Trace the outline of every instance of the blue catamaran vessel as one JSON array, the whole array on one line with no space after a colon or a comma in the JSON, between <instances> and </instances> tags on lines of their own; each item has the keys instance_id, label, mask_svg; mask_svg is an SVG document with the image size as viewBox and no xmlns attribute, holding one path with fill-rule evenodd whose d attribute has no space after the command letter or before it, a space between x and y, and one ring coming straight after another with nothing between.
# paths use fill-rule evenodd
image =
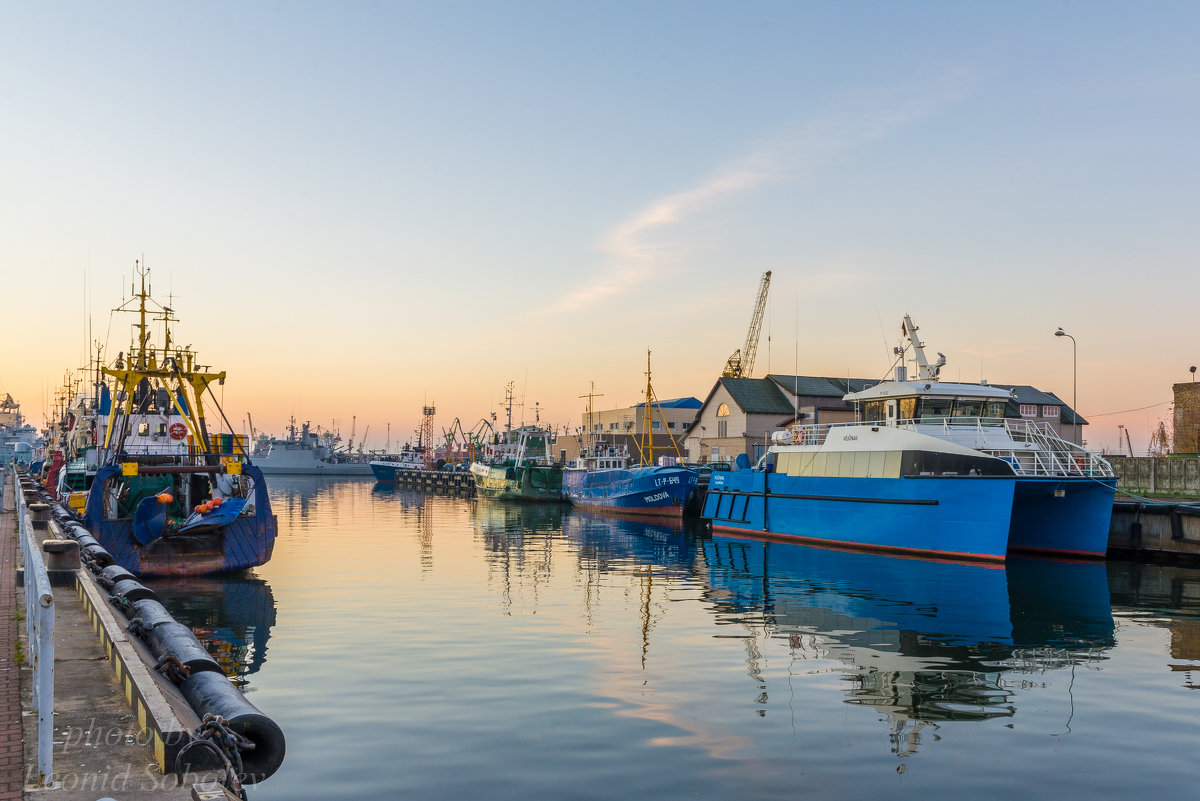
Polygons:
<instances>
[{"instance_id":1,"label":"blue catamaran vessel","mask_svg":"<svg viewBox=\"0 0 1200 801\"><path fill-rule=\"evenodd\" d=\"M892 379L844 397L858 406L858 420L846 424L796 425L773 434L771 446L759 467L712 474L703 513L714 529L875 550L932 554L946 557L1003 561L1010 549L1089 558L1105 557L1116 478L1110 465L1099 456L1058 436L1048 423L1004 418L1003 411L1011 392L989 385L941 382L937 379L944 357L935 365L928 364L910 317L903 324L918 366L918 380L910 381L903 365Z\"/></svg>"}]
</instances>

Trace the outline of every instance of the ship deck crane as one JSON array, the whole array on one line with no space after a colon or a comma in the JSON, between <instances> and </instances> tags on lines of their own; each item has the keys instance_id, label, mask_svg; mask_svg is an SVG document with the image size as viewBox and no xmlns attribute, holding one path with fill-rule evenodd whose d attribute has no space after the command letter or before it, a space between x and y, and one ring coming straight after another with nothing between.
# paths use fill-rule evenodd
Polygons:
<instances>
[{"instance_id":1,"label":"ship deck crane","mask_svg":"<svg viewBox=\"0 0 1200 801\"><path fill-rule=\"evenodd\" d=\"M762 277L760 283L753 313L744 346L736 351L728 358L727 363L722 373L722 377L749 378L752 374L771 277L771 271L766 271Z\"/></svg>"}]
</instances>

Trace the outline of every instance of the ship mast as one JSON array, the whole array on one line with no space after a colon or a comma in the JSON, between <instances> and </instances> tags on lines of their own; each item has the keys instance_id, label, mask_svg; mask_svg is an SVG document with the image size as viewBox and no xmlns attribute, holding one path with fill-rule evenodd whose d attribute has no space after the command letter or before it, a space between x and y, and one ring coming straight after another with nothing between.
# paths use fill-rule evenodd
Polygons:
<instances>
[{"instance_id":1,"label":"ship mast","mask_svg":"<svg viewBox=\"0 0 1200 801\"><path fill-rule=\"evenodd\" d=\"M652 410L653 392L651 380L651 368L650 363L651 351L647 349L647 368L646 373L647 381L645 397L645 410L642 433L639 444L639 448L642 466L648 466L653 465L653 442L652 429L653 415Z\"/></svg>"},{"instance_id":2,"label":"ship mast","mask_svg":"<svg viewBox=\"0 0 1200 801\"><path fill-rule=\"evenodd\" d=\"M595 384L594 380L590 382L590 392L586 395L581 395L576 397L582 398L586 397L588 400L586 416L586 421L583 426L584 431L588 434L594 450L599 436L594 431L593 402L595 397L603 397L604 393L594 393ZM582 450L582 437L579 445Z\"/></svg>"},{"instance_id":3,"label":"ship mast","mask_svg":"<svg viewBox=\"0 0 1200 801\"><path fill-rule=\"evenodd\" d=\"M165 335L160 362L156 349L149 346L150 333L147 318L147 301L152 302L147 285L148 269L138 261L135 267L140 278L140 290L133 290L137 309L126 308L128 301L113 311L134 312L139 316L135 327L137 338L125 360L119 355L114 367L102 367L101 372L115 380L114 407L110 415L104 438L104 449L111 448L114 425L118 414L116 403L124 403L120 413L128 419L133 411L135 390L144 380L149 385L157 384L167 389L171 405L189 429L197 451L208 456L210 452L202 396L212 382L224 383L226 372L213 373L196 363L195 354L188 346L169 351L172 344L169 325L173 317L170 307L160 307ZM187 397L184 385L190 387L192 397ZM171 391L173 381L175 391Z\"/></svg>"},{"instance_id":4,"label":"ship mast","mask_svg":"<svg viewBox=\"0 0 1200 801\"><path fill-rule=\"evenodd\" d=\"M910 315L905 314L902 324L902 334L909 339L912 346L914 358L918 368L918 376L921 381L938 381L940 370L946 363L946 357L939 352L939 358L935 365L930 365L924 354L924 344L917 335L918 328L913 322Z\"/></svg>"}]
</instances>

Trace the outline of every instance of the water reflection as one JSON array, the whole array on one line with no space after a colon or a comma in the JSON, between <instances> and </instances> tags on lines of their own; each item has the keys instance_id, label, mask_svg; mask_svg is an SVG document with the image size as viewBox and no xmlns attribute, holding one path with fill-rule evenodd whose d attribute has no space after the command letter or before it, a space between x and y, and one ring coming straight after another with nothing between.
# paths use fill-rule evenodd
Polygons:
<instances>
[{"instance_id":1,"label":"water reflection","mask_svg":"<svg viewBox=\"0 0 1200 801\"><path fill-rule=\"evenodd\" d=\"M559 506L528 506L425 495L361 483L272 481L281 534L274 559L260 569L286 613L272 631L270 663L251 678L259 705L284 725L292 755L282 772L255 792L262 798L535 798L722 797L772 801L794 797L800 788L836 798L900 798L918 794L927 801L1020 794L1047 801L1081 793L1109 798L1147 792L1174 799L1195 772L1191 749L1191 675L1166 670L1195 665L1200 582L1190 573L1014 560L1006 569L908 560L706 535L663 523L608 519ZM312 704L333 692L337 703Z\"/></svg>"},{"instance_id":2,"label":"water reflection","mask_svg":"<svg viewBox=\"0 0 1200 801\"><path fill-rule=\"evenodd\" d=\"M1189 689L1200 689L1200 634L1200 572L1193 568L1131 563L1109 563L1108 578L1112 591L1114 609L1117 613L1138 618L1145 625L1165 629L1169 635L1169 654L1172 660L1168 665L1169 670L1180 675L1182 686Z\"/></svg>"},{"instance_id":3,"label":"water reflection","mask_svg":"<svg viewBox=\"0 0 1200 801\"><path fill-rule=\"evenodd\" d=\"M705 545L714 605L724 622L764 628L766 636L786 637L792 650L839 660L846 667L846 702L875 708L891 720L893 751L901 756L916 751L922 724L1013 716L1013 683L1032 686L1025 678L1085 661L1095 665L1114 644L1114 627L1104 565L1014 559L1004 568L840 551L801 545L715 537Z\"/></svg>"},{"instance_id":4,"label":"water reflection","mask_svg":"<svg viewBox=\"0 0 1200 801\"><path fill-rule=\"evenodd\" d=\"M1105 565L1015 558L1004 567L910 559L784 543L705 535L670 526L567 512L561 516L562 535L572 544L579 574L584 576L584 609L590 617L594 586L609 572L634 576L642 601L643 665L656 619L650 599L653 580L698 584L718 627L714 637L745 639L745 672L758 686L759 715L765 714L772 689L764 664L767 654L784 643L792 660L810 660L814 672L838 672L846 681L844 702L873 708L888 721L893 752L903 757L916 751L922 729L949 721L974 721L1015 716L1015 690L1045 686L1047 672L1102 664L1116 640ZM480 524L492 537L488 547L515 550L507 561L528 559L532 537L546 540L554 521L530 522L525 508L512 508Z\"/></svg>"},{"instance_id":5,"label":"water reflection","mask_svg":"<svg viewBox=\"0 0 1200 801\"><path fill-rule=\"evenodd\" d=\"M176 619L191 628L196 636L236 685L245 688L249 683L249 677L258 671L265 662L271 629L276 624L276 605L270 586L266 581L251 574L232 574L218 577L193 577L147 581Z\"/></svg>"}]
</instances>

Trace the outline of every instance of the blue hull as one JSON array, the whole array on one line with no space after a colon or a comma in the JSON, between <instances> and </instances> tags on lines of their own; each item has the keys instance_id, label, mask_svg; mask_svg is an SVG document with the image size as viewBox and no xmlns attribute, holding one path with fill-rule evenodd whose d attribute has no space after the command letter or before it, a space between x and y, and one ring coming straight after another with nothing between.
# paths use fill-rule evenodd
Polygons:
<instances>
[{"instance_id":1,"label":"blue hull","mask_svg":"<svg viewBox=\"0 0 1200 801\"><path fill-rule=\"evenodd\" d=\"M243 466L243 474L254 482L254 514L240 516L214 528L195 526L192 531L179 530L143 544L136 538L133 518L105 518L103 514L103 488L109 479L120 475L120 466L102 468L96 475L84 511L83 525L113 557L116 563L138 575L147 576L203 575L241 570L266 563L271 557L277 532L277 520L272 512L265 481L257 468L248 464Z\"/></svg>"},{"instance_id":2,"label":"blue hull","mask_svg":"<svg viewBox=\"0 0 1200 801\"><path fill-rule=\"evenodd\" d=\"M1067 556L1104 557L1107 551L1116 478L1075 477L1071 478L1018 478L1016 487L1009 538L1009 549L1040 552Z\"/></svg>"},{"instance_id":3,"label":"blue hull","mask_svg":"<svg viewBox=\"0 0 1200 801\"><path fill-rule=\"evenodd\" d=\"M746 470L712 473L702 515L712 521L713 529L823 543L860 549L927 554L945 557L1002 561L1006 555L1016 482L1010 478L968 477L872 478L804 477Z\"/></svg>"},{"instance_id":4,"label":"blue hull","mask_svg":"<svg viewBox=\"0 0 1200 801\"><path fill-rule=\"evenodd\" d=\"M684 508L695 492L698 478L696 473L685 468L650 466L630 469L580 470L566 470L563 475L563 489L569 501L578 508L650 517L682 517Z\"/></svg>"},{"instance_id":5,"label":"blue hull","mask_svg":"<svg viewBox=\"0 0 1200 801\"><path fill-rule=\"evenodd\" d=\"M860 650L859 666L875 663L870 653L891 652L936 662L934 669L957 667L978 670L980 679L996 669L996 661L987 668L974 660L988 658L987 645L1076 649L1112 647L1115 630L1104 564L1013 557L1006 565L908 558L790 543L714 536L704 543L704 560L715 605L741 615L749 613L783 631L820 630L826 640Z\"/></svg>"},{"instance_id":6,"label":"blue hull","mask_svg":"<svg viewBox=\"0 0 1200 801\"><path fill-rule=\"evenodd\" d=\"M373 475L376 481L384 483L395 483L397 468L382 465L372 464L370 466Z\"/></svg>"}]
</instances>

